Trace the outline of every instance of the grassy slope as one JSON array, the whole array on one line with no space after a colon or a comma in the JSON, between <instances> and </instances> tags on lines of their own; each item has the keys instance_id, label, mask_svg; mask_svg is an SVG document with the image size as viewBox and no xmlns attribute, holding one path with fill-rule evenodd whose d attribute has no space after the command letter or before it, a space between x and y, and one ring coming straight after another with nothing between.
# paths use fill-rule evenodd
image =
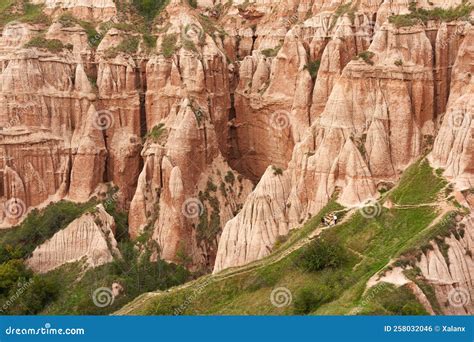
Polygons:
<instances>
[{"instance_id":1,"label":"grassy slope","mask_svg":"<svg viewBox=\"0 0 474 342\"><path fill-rule=\"evenodd\" d=\"M121 245L121 250L124 254L124 260L117 260L111 263L84 272L81 263L68 264L41 277L61 286L54 299L41 313L49 315L99 315L113 312L142 293L157 288L164 289L181 284L189 278L189 272L179 266L161 261L151 263L138 257L134 252L132 244ZM114 281L120 283L125 289L124 293L110 304L102 308L94 305L93 298L94 291L100 288L109 288Z\"/></svg>"},{"instance_id":2,"label":"grassy slope","mask_svg":"<svg viewBox=\"0 0 474 342\"><path fill-rule=\"evenodd\" d=\"M390 314L423 313L415 299L406 288L395 289L388 284L377 290L377 297L369 292L364 294L367 280L376 273L385 268L389 261L407 251L419 242L416 236L424 236L425 230L438 215L440 209L435 206L410 206L406 207L397 205L433 203L446 183L442 178L436 176L426 161L421 161L408 169L402 178L398 187L386 195L391 197L396 205L390 209L383 208L378 216L372 219L363 217L360 212L355 212L349 219L335 227L324 231L320 236L327 240L337 240L345 247L350 256L349 261L343 266L337 269L327 269L312 273L306 272L297 265L303 249L299 249L275 263L274 255L252 265L201 278L191 284L163 293L150 294L125 308L120 313L145 314L173 314L177 308L184 309L182 314L294 314L293 306L278 308L270 303L270 294L274 288L283 286L291 291L294 303L303 289L317 293L321 300L310 309L315 314L344 314L355 313L354 309L367 314L383 313ZM280 253L316 229L319 222L319 215L307 224L278 249ZM325 212L337 209L333 207L322 210Z\"/></svg>"},{"instance_id":3,"label":"grassy slope","mask_svg":"<svg viewBox=\"0 0 474 342\"><path fill-rule=\"evenodd\" d=\"M3 314L110 314L144 292L176 286L189 279L189 272L182 267L159 260L155 262L149 262L149 253L139 254L132 243L128 238L126 222L126 216L115 208L115 202L108 200L105 204L106 210L114 217L116 224L116 236L123 259L86 271L82 262L67 264L46 274L34 275L26 271L17 278L6 264L11 261L23 262L30 256L33 250L87 211L94 211L97 204L96 200L80 204L64 201L54 203L41 210L33 210L20 225L12 229L0 231L0 308L18 289L17 284L32 279L34 286L29 286L24 296L13 302ZM100 287L110 287L113 282L119 282L125 289L124 294L111 304L102 308L93 304L93 292ZM12 279L13 285L7 288L3 285Z\"/></svg>"}]
</instances>

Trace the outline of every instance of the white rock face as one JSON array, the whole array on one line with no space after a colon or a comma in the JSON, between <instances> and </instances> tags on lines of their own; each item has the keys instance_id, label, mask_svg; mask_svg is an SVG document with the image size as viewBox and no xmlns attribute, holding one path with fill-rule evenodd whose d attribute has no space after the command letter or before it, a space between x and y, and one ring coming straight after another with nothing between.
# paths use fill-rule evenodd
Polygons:
<instances>
[{"instance_id":1,"label":"white rock face","mask_svg":"<svg viewBox=\"0 0 474 342\"><path fill-rule=\"evenodd\" d=\"M272 167L268 167L264 175L254 191L250 194L245 203L243 208L237 216L228 221L221 235L214 270L216 272L229 267L240 266L252 261L257 260L264 257L270 253L274 243L279 235L286 235L289 231L286 206L288 196L290 189L290 185L286 177L274 173Z\"/></svg>"},{"instance_id":2,"label":"white rock face","mask_svg":"<svg viewBox=\"0 0 474 342\"><path fill-rule=\"evenodd\" d=\"M81 260L85 260L89 267L96 267L113 261L114 256L120 257L120 253L117 247L117 243L114 237L115 227L114 219L105 210L101 203L96 207L97 211L94 213L86 213L72 222L64 229L56 233L52 238L36 248L31 257L26 263L34 272L45 273L55 269L65 264Z\"/></svg>"},{"instance_id":3,"label":"white rock face","mask_svg":"<svg viewBox=\"0 0 474 342\"><path fill-rule=\"evenodd\" d=\"M116 7L113 0L33 0L32 3L37 4L45 4L45 12L50 15L55 14L59 11L59 13L63 11L71 11L74 15L84 19L90 19L106 21L113 17L116 13Z\"/></svg>"}]
</instances>

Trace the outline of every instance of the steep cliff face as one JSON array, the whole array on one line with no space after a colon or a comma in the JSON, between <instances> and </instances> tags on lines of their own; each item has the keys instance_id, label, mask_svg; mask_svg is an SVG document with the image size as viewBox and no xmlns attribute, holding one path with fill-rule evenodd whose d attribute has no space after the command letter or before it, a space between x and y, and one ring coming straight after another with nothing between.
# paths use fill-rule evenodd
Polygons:
<instances>
[{"instance_id":1,"label":"steep cliff face","mask_svg":"<svg viewBox=\"0 0 474 342\"><path fill-rule=\"evenodd\" d=\"M471 28L462 22L450 30L456 33L446 38L446 24L442 24L433 39L431 33L422 25L398 28L387 22L378 25L368 50L357 53L357 40L353 38L352 45L345 43L344 51L353 51L352 60L345 65L340 60L324 55L333 53L333 44L328 43L324 51L312 97L315 102L308 110L311 125L299 142L295 146L287 169L282 175L283 181L264 194L281 209L276 211L274 217L269 209L264 217L259 211L252 210L261 200L255 189L255 196L249 196L242 212L224 228L214 272L227 267L241 265L269 254L279 232L285 234L319 211L327 202L338 186L342 188L338 202L347 206L353 206L377 196L377 187L385 182L394 182L403 170L429 147L429 142L436 133L436 122L446 104L447 97L437 97L438 91L452 82L449 70L456 60L449 55L457 55L457 47L464 38L467 47ZM332 78L326 63L339 60L342 71ZM464 130L464 154L473 146L466 134L470 125L470 120ZM472 164L468 157L460 173L469 178L473 173L468 169ZM441 132L435 145L435 150L452 145L438 142L445 133ZM273 175L267 171L259 183L264 185ZM345 30L344 21L338 18L336 29ZM336 34L330 42L345 40ZM284 41L295 39L290 31ZM281 218L286 226L283 230L279 227ZM465 47L459 50L459 56L463 56ZM431 52L434 45L438 57ZM326 84L322 92L320 80ZM319 115L321 103L326 104ZM462 189L471 187L468 181ZM465 99L471 98L469 91ZM287 127L294 127L287 121ZM320 101L327 97L327 102Z\"/></svg>"},{"instance_id":2,"label":"steep cliff face","mask_svg":"<svg viewBox=\"0 0 474 342\"><path fill-rule=\"evenodd\" d=\"M474 33L471 27L463 27L462 32L466 35L459 49L450 77L449 101L447 102L446 109L442 123L434 144L433 151L430 156L433 165L444 169L444 175L455 183L456 187L460 190L472 188L474 183L474 160L473 141L474 137L473 133L474 121L474 100L472 95L474 88L474 81L472 77L474 70L472 63L474 55L473 47Z\"/></svg>"},{"instance_id":3,"label":"steep cliff face","mask_svg":"<svg viewBox=\"0 0 474 342\"><path fill-rule=\"evenodd\" d=\"M434 145L429 161L455 183L458 191L472 188L473 177L472 144L472 26L464 16L450 20L414 20L396 17L414 11L406 1L303 1L294 3L257 1L214 2L198 1L196 8L177 0L171 1L153 21L146 21L130 2L73 0L66 2L34 0L48 20L19 19L4 25L0 43L0 193L2 228L18 224L29 210L62 198L83 202L100 195L104 184L116 185L119 208L127 212L130 236L155 242L152 257L182 263L191 268L217 272L225 268L245 264L269 255L277 238L300 226L326 204L337 189L342 206L358 206L378 196L381 185L397 182L400 172ZM420 3L418 8L451 7L462 1Z\"/></svg>"}]
</instances>

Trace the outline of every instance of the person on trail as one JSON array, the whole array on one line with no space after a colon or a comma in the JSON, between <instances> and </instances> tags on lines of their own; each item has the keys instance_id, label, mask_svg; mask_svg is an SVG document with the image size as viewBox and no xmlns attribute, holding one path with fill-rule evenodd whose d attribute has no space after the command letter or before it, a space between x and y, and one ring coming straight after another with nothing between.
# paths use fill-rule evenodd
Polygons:
<instances>
[{"instance_id":1,"label":"person on trail","mask_svg":"<svg viewBox=\"0 0 474 342\"><path fill-rule=\"evenodd\" d=\"M335 215L334 213L333 218L334 225L338 224L337 223L338 218L336 214Z\"/></svg>"},{"instance_id":2,"label":"person on trail","mask_svg":"<svg viewBox=\"0 0 474 342\"><path fill-rule=\"evenodd\" d=\"M326 221L324 217L321 217L321 222L324 227L326 225Z\"/></svg>"}]
</instances>

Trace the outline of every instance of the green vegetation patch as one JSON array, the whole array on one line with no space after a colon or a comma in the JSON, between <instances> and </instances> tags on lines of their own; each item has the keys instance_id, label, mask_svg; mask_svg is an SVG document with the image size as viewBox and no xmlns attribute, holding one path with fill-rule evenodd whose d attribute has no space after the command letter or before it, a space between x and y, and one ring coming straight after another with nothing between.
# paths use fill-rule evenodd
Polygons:
<instances>
[{"instance_id":1,"label":"green vegetation patch","mask_svg":"<svg viewBox=\"0 0 474 342\"><path fill-rule=\"evenodd\" d=\"M420 302L418 302L415 296L407 286L397 287L391 284L381 283L370 289L364 302L365 305L360 313L363 315L426 315L428 314Z\"/></svg>"},{"instance_id":2,"label":"green vegetation patch","mask_svg":"<svg viewBox=\"0 0 474 342\"><path fill-rule=\"evenodd\" d=\"M374 65L374 63L372 59L375 55L373 52L369 51L362 51L356 56L356 60L357 58L361 58L366 63L370 65Z\"/></svg>"},{"instance_id":3,"label":"green vegetation patch","mask_svg":"<svg viewBox=\"0 0 474 342\"><path fill-rule=\"evenodd\" d=\"M99 34L95 27L93 23L82 20L77 19L70 13L65 13L57 20L65 27L72 27L78 25L82 27L85 31L88 38L88 43L93 47L97 47L100 43L100 42L104 35L103 34Z\"/></svg>"},{"instance_id":4,"label":"green vegetation patch","mask_svg":"<svg viewBox=\"0 0 474 342\"><path fill-rule=\"evenodd\" d=\"M393 190L390 197L394 202L400 205L412 205L426 203L430 203L435 201L441 189L445 187L447 183L445 179L435 174L426 159L423 159L408 168L404 173L397 188Z\"/></svg>"},{"instance_id":5,"label":"green vegetation patch","mask_svg":"<svg viewBox=\"0 0 474 342\"><path fill-rule=\"evenodd\" d=\"M0 262L4 262L13 258L24 258L31 254L35 248L50 238L57 232L65 227L88 210L92 210L96 203L90 202L83 204L79 204L66 201L61 201L50 205L42 210L34 209L20 225L9 230L0 237Z\"/></svg>"},{"instance_id":6,"label":"green vegetation patch","mask_svg":"<svg viewBox=\"0 0 474 342\"><path fill-rule=\"evenodd\" d=\"M157 143L162 135L166 132L166 130L163 123L159 123L161 124L155 125L146 135L144 139L154 141L152 142Z\"/></svg>"},{"instance_id":7,"label":"green vegetation patch","mask_svg":"<svg viewBox=\"0 0 474 342\"><path fill-rule=\"evenodd\" d=\"M209 178L205 191L199 193L199 199L204 206L202 214L199 217L199 222L197 226L197 239L199 243L204 242L208 246L210 245L217 246L218 241L217 240L218 235L222 230L220 218L220 204L216 193L217 187ZM204 205L208 202L208 206ZM210 207L209 211L207 207Z\"/></svg>"},{"instance_id":8,"label":"green vegetation patch","mask_svg":"<svg viewBox=\"0 0 474 342\"><path fill-rule=\"evenodd\" d=\"M336 241L327 241L323 239L317 239L304 248L300 256L299 264L302 269L306 271L313 272L319 271L328 268L338 268L347 262L348 258L347 251Z\"/></svg>"},{"instance_id":9,"label":"green vegetation patch","mask_svg":"<svg viewBox=\"0 0 474 342\"><path fill-rule=\"evenodd\" d=\"M198 0L187 0L187 2L189 5L191 7L195 9L196 9L198 4L197 1Z\"/></svg>"},{"instance_id":10,"label":"green vegetation patch","mask_svg":"<svg viewBox=\"0 0 474 342\"><path fill-rule=\"evenodd\" d=\"M427 298L434 312L439 315L443 314L434 289L421 275L421 270L417 267L415 267L404 271L405 276L416 284L420 288Z\"/></svg>"},{"instance_id":11,"label":"green vegetation patch","mask_svg":"<svg viewBox=\"0 0 474 342\"><path fill-rule=\"evenodd\" d=\"M141 16L142 16L148 21L154 20L157 15L165 8L168 2L167 0L132 0L132 4Z\"/></svg>"},{"instance_id":12,"label":"green vegetation patch","mask_svg":"<svg viewBox=\"0 0 474 342\"><path fill-rule=\"evenodd\" d=\"M273 57L277 56L278 53L281 48L281 45L279 45L273 48L271 48L263 49L261 52L264 56L268 58L269 57Z\"/></svg>"},{"instance_id":13,"label":"green vegetation patch","mask_svg":"<svg viewBox=\"0 0 474 342\"><path fill-rule=\"evenodd\" d=\"M141 256L129 241L118 244L124 259L118 259L113 262L88 271L84 275L79 281L76 280L81 264L65 265L60 269L49 273L43 277L54 283L64 284L65 282L70 285L60 290L56 295L56 299L47 306L41 313L46 314L89 314L94 315L108 314L118 309L142 293L157 290L163 290L183 283L189 279L189 272L182 267L159 260L155 262L149 261L150 254L146 253ZM111 304L103 308L97 307L93 301L93 294L95 290L102 287L109 289L113 282L118 282L124 289L123 294L115 299Z\"/></svg>"},{"instance_id":14,"label":"green vegetation patch","mask_svg":"<svg viewBox=\"0 0 474 342\"><path fill-rule=\"evenodd\" d=\"M218 33L221 38L225 37L226 33L223 29L218 26L214 20L202 14L200 14L198 18L199 22L205 33L209 34L212 37L214 37L214 34ZM203 44L205 39L205 34L201 34L200 37L201 42L199 43Z\"/></svg>"},{"instance_id":15,"label":"green vegetation patch","mask_svg":"<svg viewBox=\"0 0 474 342\"><path fill-rule=\"evenodd\" d=\"M430 9L416 8L416 2L411 2L409 6L410 14L394 15L389 17L389 22L393 24L397 27L409 27L421 22L425 24L430 20L436 20L445 22L449 22L457 20L470 20L469 16L474 7L467 0L455 7L452 7L445 9L437 7Z\"/></svg>"},{"instance_id":16,"label":"green vegetation patch","mask_svg":"<svg viewBox=\"0 0 474 342\"><path fill-rule=\"evenodd\" d=\"M353 5L352 2L350 2L345 4L341 4L336 10L329 29L331 30L336 24L338 19L339 18L344 15L348 15L348 16L353 24L354 22L356 9L357 11L358 4Z\"/></svg>"},{"instance_id":17,"label":"green vegetation patch","mask_svg":"<svg viewBox=\"0 0 474 342\"><path fill-rule=\"evenodd\" d=\"M67 45L66 47L60 40L56 39L47 39L43 36L42 35L38 35L30 40L29 42L25 44L24 48L34 48L45 49L53 53L57 53L61 52L64 48L71 48L71 46Z\"/></svg>"},{"instance_id":18,"label":"green vegetation patch","mask_svg":"<svg viewBox=\"0 0 474 342\"><path fill-rule=\"evenodd\" d=\"M308 64L306 64L304 68L307 69L310 74L310 75L314 82L315 79L316 81L317 76L320 66L320 60L316 60L312 61L309 61Z\"/></svg>"},{"instance_id":19,"label":"green vegetation patch","mask_svg":"<svg viewBox=\"0 0 474 342\"><path fill-rule=\"evenodd\" d=\"M32 4L28 1L24 0L17 1L13 0L0 0L0 27L2 27L6 24L10 22L15 20L27 23L34 24L40 24L49 25L51 22L50 18L42 12L43 6L39 5Z\"/></svg>"},{"instance_id":20,"label":"green vegetation patch","mask_svg":"<svg viewBox=\"0 0 474 342\"><path fill-rule=\"evenodd\" d=\"M121 53L127 54L128 55L132 55L136 53L140 42L140 38L135 36L128 35L116 46L110 48L106 50L105 55L108 58L114 58Z\"/></svg>"},{"instance_id":21,"label":"green vegetation patch","mask_svg":"<svg viewBox=\"0 0 474 342\"><path fill-rule=\"evenodd\" d=\"M151 34L147 33L146 32L143 36L143 41L145 45L148 49L155 49L156 47L157 40L156 37Z\"/></svg>"},{"instance_id":22,"label":"green vegetation patch","mask_svg":"<svg viewBox=\"0 0 474 342\"><path fill-rule=\"evenodd\" d=\"M163 38L161 45L161 50L165 58L171 58L177 49L177 41L178 37L177 34L166 34Z\"/></svg>"}]
</instances>

